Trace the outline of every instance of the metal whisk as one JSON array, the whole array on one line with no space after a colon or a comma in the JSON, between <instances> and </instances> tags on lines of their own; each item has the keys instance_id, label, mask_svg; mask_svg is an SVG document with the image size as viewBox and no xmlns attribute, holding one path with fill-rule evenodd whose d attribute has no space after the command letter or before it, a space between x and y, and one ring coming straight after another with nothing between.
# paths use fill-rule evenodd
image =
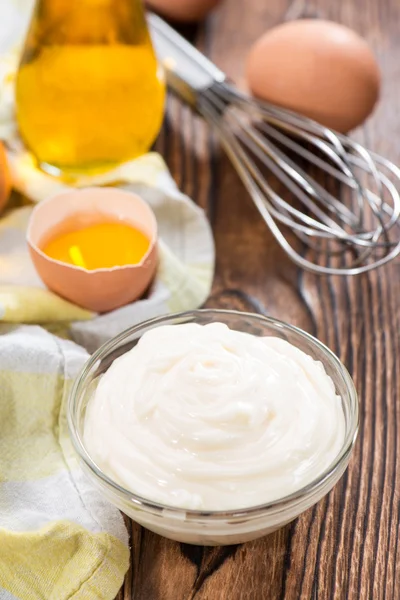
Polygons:
<instances>
[{"instance_id":1,"label":"metal whisk","mask_svg":"<svg viewBox=\"0 0 400 600\"><path fill-rule=\"evenodd\" d=\"M200 113L218 135L220 140L264 220L280 245L297 265L314 273L355 275L375 268L388 262L400 253L399 219L400 211L400 197L396 186L400 179L400 171L395 165L348 138L297 114L251 98L240 92L227 82L226 75L156 15L149 15L150 29L157 54L166 71L168 84L180 97ZM315 180L317 172L324 185ZM265 169L275 177L265 176Z\"/></svg>"}]
</instances>

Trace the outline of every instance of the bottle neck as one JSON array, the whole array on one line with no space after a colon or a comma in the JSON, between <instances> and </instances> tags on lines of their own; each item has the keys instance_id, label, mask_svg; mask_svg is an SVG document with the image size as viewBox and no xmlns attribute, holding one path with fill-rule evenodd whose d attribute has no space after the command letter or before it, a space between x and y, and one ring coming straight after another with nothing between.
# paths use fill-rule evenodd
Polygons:
<instances>
[{"instance_id":1,"label":"bottle neck","mask_svg":"<svg viewBox=\"0 0 400 600\"><path fill-rule=\"evenodd\" d=\"M107 8L111 9L112 7L116 8L120 5L126 4L140 4L140 0L36 0L36 8L40 11L44 11L49 14L56 14L67 13L71 10L91 8L93 9L98 8Z\"/></svg>"},{"instance_id":2,"label":"bottle neck","mask_svg":"<svg viewBox=\"0 0 400 600\"><path fill-rule=\"evenodd\" d=\"M140 0L37 0L34 14L32 19L30 33L28 37L33 36L37 43L102 43L111 43L119 40L126 43L142 43L143 36L148 36L142 1Z\"/></svg>"}]
</instances>

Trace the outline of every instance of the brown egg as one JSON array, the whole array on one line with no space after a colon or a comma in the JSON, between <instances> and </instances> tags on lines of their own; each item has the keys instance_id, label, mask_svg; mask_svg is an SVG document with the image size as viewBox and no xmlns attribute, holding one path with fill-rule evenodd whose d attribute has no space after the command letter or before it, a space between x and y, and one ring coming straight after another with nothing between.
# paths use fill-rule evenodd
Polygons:
<instances>
[{"instance_id":1,"label":"brown egg","mask_svg":"<svg viewBox=\"0 0 400 600\"><path fill-rule=\"evenodd\" d=\"M5 206L9 197L11 189L11 179L5 150L3 145L0 141L0 214Z\"/></svg>"},{"instance_id":2,"label":"brown egg","mask_svg":"<svg viewBox=\"0 0 400 600\"><path fill-rule=\"evenodd\" d=\"M254 44L249 53L247 61L247 81L252 93L259 98L300 113L340 132L346 132L361 124L371 113L379 97L380 81L380 71L371 49L363 39L353 31L337 23L320 20L298 20L280 25L267 32Z\"/></svg>"},{"instance_id":3,"label":"brown egg","mask_svg":"<svg viewBox=\"0 0 400 600\"><path fill-rule=\"evenodd\" d=\"M165 17L176 21L189 22L199 21L205 18L208 13L219 3L219 0L145 0L145 3L148 8L155 11Z\"/></svg>"},{"instance_id":4,"label":"brown egg","mask_svg":"<svg viewBox=\"0 0 400 600\"><path fill-rule=\"evenodd\" d=\"M106 312L134 301L144 293L154 277L157 266L157 224L154 214L148 205L138 196L132 193L112 188L86 188L86 189L63 193L42 202L36 206L32 213L27 232L27 240L31 258L40 277L49 289L66 299L84 308L97 312ZM150 246L140 263L90 270L51 258L42 251L41 245L48 235L64 223L79 218L87 219L91 214L94 221L119 220L138 228L150 239Z\"/></svg>"}]
</instances>

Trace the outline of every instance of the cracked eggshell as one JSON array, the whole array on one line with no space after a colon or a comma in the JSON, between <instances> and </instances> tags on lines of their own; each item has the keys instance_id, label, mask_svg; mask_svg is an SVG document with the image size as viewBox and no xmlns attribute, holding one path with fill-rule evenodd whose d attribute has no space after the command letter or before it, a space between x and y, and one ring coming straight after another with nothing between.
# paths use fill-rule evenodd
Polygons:
<instances>
[{"instance_id":1,"label":"cracked eggshell","mask_svg":"<svg viewBox=\"0 0 400 600\"><path fill-rule=\"evenodd\" d=\"M84 308L97 312L107 312L132 302L137 299L145 292L155 275L158 261L157 248L157 225L155 215L146 202L134 193L112 188L88 188L59 194L38 204L32 212L27 232L27 240L30 254L35 267L40 277L49 289L64 298ZM142 230L150 240L150 247L140 263L133 265L118 266L111 268L89 270L53 259L44 254L41 247L52 231L62 229L63 223L74 222L100 222L108 219L113 220L121 220Z\"/></svg>"}]
</instances>

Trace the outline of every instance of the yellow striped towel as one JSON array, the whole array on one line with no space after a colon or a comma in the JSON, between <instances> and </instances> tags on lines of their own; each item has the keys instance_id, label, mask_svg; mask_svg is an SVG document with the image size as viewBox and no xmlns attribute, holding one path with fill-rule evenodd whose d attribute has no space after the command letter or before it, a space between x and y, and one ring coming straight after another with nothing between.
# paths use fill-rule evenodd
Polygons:
<instances>
[{"instance_id":1,"label":"yellow striped towel","mask_svg":"<svg viewBox=\"0 0 400 600\"><path fill-rule=\"evenodd\" d=\"M211 288L214 270L214 245L210 227L203 211L178 189L161 157L154 152L124 164L108 173L92 177L81 177L72 182L75 187L99 185L116 185L138 193L149 203L156 215L160 237L160 263L154 284L147 298L101 316L86 311L60 298L45 288L35 272L28 253L25 240L26 225L32 208L28 206L10 212L0 219L0 321L32 323L68 323L64 332L91 351L112 336L141 321L162 314L196 308L205 301ZM8 156L15 188L34 203L61 191L68 190L69 186L41 172L36 166L32 158L21 146L14 119L14 78L23 37L33 0L9 0L0 3L0 21L3 25L0 34L0 138L8 142Z\"/></svg>"},{"instance_id":2,"label":"yellow striped towel","mask_svg":"<svg viewBox=\"0 0 400 600\"><path fill-rule=\"evenodd\" d=\"M90 350L127 327L144 319L168 312L193 308L200 305L207 297L212 283L214 264L214 247L211 232L204 213L177 189L161 157L153 153L125 164L101 177L76 180L74 186L101 185L121 185L142 195L155 211L160 233L160 264L153 288L147 298L107 314L98 316L61 299L45 288L35 273L26 248L25 233L31 207L27 206L6 213L0 221L0 322L0 406L0 600L113 600L120 587L129 562L128 538L120 513L101 498L79 469L68 438L65 416L65 404L71 380L87 357L86 351L72 342L53 335L35 325L16 326L12 323L41 323L59 334L70 336ZM10 164L16 189L34 203L69 187L38 171L32 159L19 144L14 118L13 84L21 43L33 0L8 0L0 2L0 138L8 142Z\"/></svg>"},{"instance_id":3,"label":"yellow striped towel","mask_svg":"<svg viewBox=\"0 0 400 600\"><path fill-rule=\"evenodd\" d=\"M25 237L26 228L32 208L27 206L10 211L0 218L0 321L19 323L68 323L66 334L91 352L108 339L130 326L152 317L196 308L206 300L212 284L214 269L214 245L211 230L204 212L177 188L160 156L155 153L150 153L101 176L78 180L80 185L93 185L124 181L123 189L129 189L141 195L151 206L156 216L159 230L159 266L154 283L147 298L102 315L96 315L80 308L62 299L45 288L35 271L28 252ZM10 152L9 156L13 172L13 177L19 190L32 200L38 201L63 187L57 181L37 170L28 154Z\"/></svg>"},{"instance_id":4,"label":"yellow striped towel","mask_svg":"<svg viewBox=\"0 0 400 600\"><path fill-rule=\"evenodd\" d=\"M129 562L128 538L121 514L104 500L85 478L76 461L67 432L65 405L71 380L87 358L86 351L70 341L57 338L38 326L10 327L9 331L0 338L0 600L113 600L122 584Z\"/></svg>"}]
</instances>

